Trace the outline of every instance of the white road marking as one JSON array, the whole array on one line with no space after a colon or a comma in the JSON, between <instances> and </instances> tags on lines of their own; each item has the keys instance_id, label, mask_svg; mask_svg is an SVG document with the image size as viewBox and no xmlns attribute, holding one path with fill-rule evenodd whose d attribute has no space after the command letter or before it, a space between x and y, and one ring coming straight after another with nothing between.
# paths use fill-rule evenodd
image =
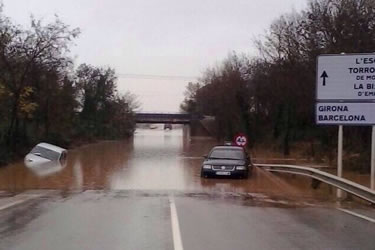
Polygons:
<instances>
[{"instance_id":1,"label":"white road marking","mask_svg":"<svg viewBox=\"0 0 375 250\"><path fill-rule=\"evenodd\" d=\"M4 210L11 207L21 203L25 202L25 200L20 200L12 202L0 207L0 211L3 210Z\"/></svg>"},{"instance_id":2,"label":"white road marking","mask_svg":"<svg viewBox=\"0 0 375 250\"><path fill-rule=\"evenodd\" d=\"M345 209L341 208L336 208L341 211L349 214L360 218L366 220L370 222L375 223L375 219L369 217L361 214L359 214L355 212Z\"/></svg>"},{"instance_id":3,"label":"white road marking","mask_svg":"<svg viewBox=\"0 0 375 250\"><path fill-rule=\"evenodd\" d=\"M174 199L171 195L169 198L169 199L171 215L171 219L172 231L173 238L174 250L183 250L183 247L181 237L180 229L179 224L177 211Z\"/></svg>"},{"instance_id":4,"label":"white road marking","mask_svg":"<svg viewBox=\"0 0 375 250\"><path fill-rule=\"evenodd\" d=\"M20 194L18 195L13 197L7 198L4 199L16 199L15 201L11 202L8 203L2 206L0 206L0 211L4 210L19 204L29 201L29 200L41 197L43 195L33 194L28 195Z\"/></svg>"}]
</instances>

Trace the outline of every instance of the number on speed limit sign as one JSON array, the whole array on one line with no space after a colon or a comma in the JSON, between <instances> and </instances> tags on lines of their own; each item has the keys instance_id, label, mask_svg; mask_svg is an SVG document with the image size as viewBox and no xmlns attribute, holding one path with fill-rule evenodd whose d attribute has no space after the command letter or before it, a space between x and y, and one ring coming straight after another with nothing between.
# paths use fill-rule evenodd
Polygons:
<instances>
[{"instance_id":1,"label":"number on speed limit sign","mask_svg":"<svg viewBox=\"0 0 375 250\"><path fill-rule=\"evenodd\" d=\"M237 134L234 138L234 143L238 146L245 147L247 145L248 141L248 140L245 134Z\"/></svg>"}]
</instances>

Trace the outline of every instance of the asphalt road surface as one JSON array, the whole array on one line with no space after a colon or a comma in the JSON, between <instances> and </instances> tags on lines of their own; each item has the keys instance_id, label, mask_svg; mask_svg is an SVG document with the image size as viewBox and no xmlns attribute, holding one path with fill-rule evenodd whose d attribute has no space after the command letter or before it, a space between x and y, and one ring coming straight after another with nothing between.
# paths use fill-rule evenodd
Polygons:
<instances>
[{"instance_id":1,"label":"asphalt road surface","mask_svg":"<svg viewBox=\"0 0 375 250\"><path fill-rule=\"evenodd\" d=\"M270 197L260 195L225 193L198 193L131 191L89 191L67 194L57 192L45 195L41 190L38 198L33 192L33 198L12 207L0 210L0 249L28 250L51 249L88 249L183 249L187 250L210 249L216 250L227 249L374 249L375 241L375 224L369 221L343 212L328 203L300 204L286 200L274 200Z\"/></svg>"},{"instance_id":2,"label":"asphalt road surface","mask_svg":"<svg viewBox=\"0 0 375 250\"><path fill-rule=\"evenodd\" d=\"M317 189L311 189L311 179L304 177L272 174L257 168L249 180L201 179L199 173L202 157L217 142L201 138L189 138L181 130L165 131L139 130L133 141L119 142L103 142L70 151L66 165L48 169L29 169L20 162L0 169L0 249L28 250L55 249L107 249L169 249L182 250L205 249L209 250L238 249L375 249L375 208L355 201L337 202L334 198L335 190L324 184Z\"/></svg>"}]
</instances>

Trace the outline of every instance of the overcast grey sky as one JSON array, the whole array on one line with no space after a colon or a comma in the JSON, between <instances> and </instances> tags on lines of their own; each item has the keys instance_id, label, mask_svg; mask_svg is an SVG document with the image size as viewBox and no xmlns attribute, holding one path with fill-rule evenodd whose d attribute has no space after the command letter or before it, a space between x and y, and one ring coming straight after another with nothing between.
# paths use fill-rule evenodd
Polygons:
<instances>
[{"instance_id":1,"label":"overcast grey sky","mask_svg":"<svg viewBox=\"0 0 375 250\"><path fill-rule=\"evenodd\" d=\"M142 0L3 0L5 14L21 25L28 25L31 13L37 18L42 18L47 22L54 18L54 14L58 14L63 21L73 27L79 27L82 32L71 52L76 58L76 64L84 62L98 66L110 66L115 68L118 74L164 75L181 76L199 76L208 66L212 66L227 56L230 51L242 52L250 54L256 54L252 41L254 37L261 35L276 17L284 13L289 12L293 9L299 10L306 6L306 0ZM123 92L129 90L138 96L144 111L177 111L180 103L183 98L183 92L188 80L172 79L165 80L155 79L143 79L128 77L119 77L119 90Z\"/></svg>"}]
</instances>

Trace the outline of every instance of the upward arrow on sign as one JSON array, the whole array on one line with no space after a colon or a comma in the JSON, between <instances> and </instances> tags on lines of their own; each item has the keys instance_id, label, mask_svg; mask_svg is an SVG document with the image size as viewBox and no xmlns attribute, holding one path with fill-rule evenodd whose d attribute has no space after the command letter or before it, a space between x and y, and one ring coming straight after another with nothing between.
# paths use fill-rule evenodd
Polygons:
<instances>
[{"instance_id":1,"label":"upward arrow on sign","mask_svg":"<svg viewBox=\"0 0 375 250\"><path fill-rule=\"evenodd\" d=\"M323 78L323 84L321 85L325 86L326 84L326 78L328 78L328 76L326 72L327 71L323 71L322 76L321 74L320 78Z\"/></svg>"}]
</instances>

